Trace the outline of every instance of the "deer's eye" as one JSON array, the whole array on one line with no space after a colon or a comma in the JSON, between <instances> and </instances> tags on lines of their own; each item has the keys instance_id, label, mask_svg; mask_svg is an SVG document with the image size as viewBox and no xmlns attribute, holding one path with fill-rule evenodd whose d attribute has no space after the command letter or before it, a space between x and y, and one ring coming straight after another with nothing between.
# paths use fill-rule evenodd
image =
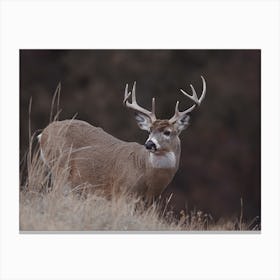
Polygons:
<instances>
[{"instance_id":1,"label":"deer's eye","mask_svg":"<svg viewBox=\"0 0 280 280\"><path fill-rule=\"evenodd\" d=\"M170 136L171 132L172 131L167 130L165 131L164 132L165 137L166 136Z\"/></svg>"}]
</instances>

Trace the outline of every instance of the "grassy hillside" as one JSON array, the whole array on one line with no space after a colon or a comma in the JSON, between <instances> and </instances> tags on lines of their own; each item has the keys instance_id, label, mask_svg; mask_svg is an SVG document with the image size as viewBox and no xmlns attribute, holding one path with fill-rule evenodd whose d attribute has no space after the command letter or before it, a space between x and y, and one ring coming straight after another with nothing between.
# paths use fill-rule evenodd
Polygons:
<instances>
[{"instance_id":1,"label":"grassy hillside","mask_svg":"<svg viewBox=\"0 0 280 280\"><path fill-rule=\"evenodd\" d=\"M57 173L54 167L53 172L54 176L51 176L41 159L37 147L33 153L30 146L30 151L26 158L27 171L27 176L21 181L20 202L20 230L23 231L164 231L221 230L248 230L250 226L242 222L242 216L231 220L225 220L221 219L216 223L211 215L197 211L192 211L188 213L181 211L180 216L175 216L168 206L168 201L163 201L147 206L139 198L123 194L108 200L101 196L96 194L84 195L75 191L65 189L68 174L66 166L65 172Z\"/></svg>"}]
</instances>

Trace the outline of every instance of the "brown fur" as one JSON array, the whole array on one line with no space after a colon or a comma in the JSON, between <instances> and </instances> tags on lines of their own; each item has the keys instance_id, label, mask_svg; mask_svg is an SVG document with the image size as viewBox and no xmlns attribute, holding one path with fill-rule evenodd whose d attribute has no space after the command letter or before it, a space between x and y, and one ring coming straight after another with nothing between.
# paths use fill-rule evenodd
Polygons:
<instances>
[{"instance_id":1,"label":"brown fur","mask_svg":"<svg viewBox=\"0 0 280 280\"><path fill-rule=\"evenodd\" d=\"M95 127L83 121L75 120L67 120L52 122L42 133L40 144L41 150L50 168L59 160L59 166L61 169L65 168L65 163L69 161L69 182L72 188L87 183L91 190L101 190L108 198L114 193L125 191L136 193L150 200L159 195L166 187L170 183L178 168L178 164L173 168L166 169L157 168L153 168L149 160L149 152L142 145L132 142L125 142L120 140L105 132L101 128ZM162 129L167 121L158 121L157 129Z\"/></svg>"},{"instance_id":2,"label":"brown fur","mask_svg":"<svg viewBox=\"0 0 280 280\"><path fill-rule=\"evenodd\" d=\"M158 130L159 132L163 132L166 128L168 128L172 129L174 126L170 124L168 120L155 120L157 121L153 122L153 126L151 130L151 131Z\"/></svg>"}]
</instances>

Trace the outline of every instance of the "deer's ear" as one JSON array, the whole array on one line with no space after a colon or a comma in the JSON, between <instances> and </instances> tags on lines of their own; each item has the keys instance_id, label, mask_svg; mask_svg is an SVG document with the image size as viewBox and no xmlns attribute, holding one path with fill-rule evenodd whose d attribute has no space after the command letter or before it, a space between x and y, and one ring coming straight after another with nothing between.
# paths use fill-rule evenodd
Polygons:
<instances>
[{"instance_id":1,"label":"deer's ear","mask_svg":"<svg viewBox=\"0 0 280 280\"><path fill-rule=\"evenodd\" d=\"M136 113L135 114L135 118L137 123L140 128L140 129L148 131L150 131L151 126L152 124L151 119L147 116L138 112Z\"/></svg>"},{"instance_id":2,"label":"deer's ear","mask_svg":"<svg viewBox=\"0 0 280 280\"><path fill-rule=\"evenodd\" d=\"M188 115L184 115L180 117L179 117L174 124L175 128L176 129L178 134L179 134L185 129L189 126L189 124L190 116Z\"/></svg>"}]
</instances>

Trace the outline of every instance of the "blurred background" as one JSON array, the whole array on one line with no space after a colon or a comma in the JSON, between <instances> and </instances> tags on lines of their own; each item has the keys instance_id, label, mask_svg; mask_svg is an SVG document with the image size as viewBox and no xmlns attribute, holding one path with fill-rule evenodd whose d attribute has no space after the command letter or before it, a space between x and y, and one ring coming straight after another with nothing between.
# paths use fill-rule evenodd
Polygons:
<instances>
[{"instance_id":1,"label":"blurred background","mask_svg":"<svg viewBox=\"0 0 280 280\"><path fill-rule=\"evenodd\" d=\"M137 81L137 100L139 104L150 110L152 97L156 97L156 113L158 118L169 118L173 115L176 101L180 101L180 111L185 109L191 104L180 92L180 87L191 93L189 85L191 82L199 94L202 88L201 74L205 77L207 84L207 93L203 105L191 115L191 125L181 135L182 149L180 167L175 177L164 193L163 197L169 197L173 193L170 205L175 211L198 209L211 214L215 219L240 215L240 198L243 198L243 215L248 221L261 214L260 157L260 68L261 54L260 50L20 50L20 159L28 149L28 111L29 101L32 96L31 126L32 132L48 126L53 94L59 82L61 82L60 119L70 119L77 113L77 118L101 127L107 132L125 141L135 141L143 144L148 136L146 132L139 129L131 112L122 105L125 84Z\"/></svg>"}]
</instances>

